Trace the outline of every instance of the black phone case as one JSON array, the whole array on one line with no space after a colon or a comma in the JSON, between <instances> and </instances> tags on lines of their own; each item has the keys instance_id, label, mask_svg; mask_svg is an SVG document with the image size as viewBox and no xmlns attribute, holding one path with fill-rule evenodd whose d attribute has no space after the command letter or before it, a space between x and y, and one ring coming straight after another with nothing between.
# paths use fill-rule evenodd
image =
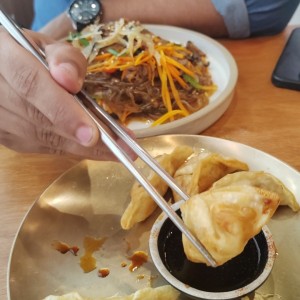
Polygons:
<instances>
[{"instance_id":1,"label":"black phone case","mask_svg":"<svg viewBox=\"0 0 300 300\"><path fill-rule=\"evenodd\" d=\"M300 27L294 29L291 34L286 44L280 57L279 58L275 68L272 75L272 83L276 86L283 88L291 89L296 90L300 90Z\"/></svg>"}]
</instances>

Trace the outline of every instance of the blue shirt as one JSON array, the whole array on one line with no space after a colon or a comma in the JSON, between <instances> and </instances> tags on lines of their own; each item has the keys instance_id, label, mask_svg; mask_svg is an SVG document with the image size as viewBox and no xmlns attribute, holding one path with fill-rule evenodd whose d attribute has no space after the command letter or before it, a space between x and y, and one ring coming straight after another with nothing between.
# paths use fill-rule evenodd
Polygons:
<instances>
[{"instance_id":1,"label":"blue shirt","mask_svg":"<svg viewBox=\"0 0 300 300\"><path fill-rule=\"evenodd\" d=\"M243 38L251 36L264 35L269 35L278 33L284 29L293 15L299 4L300 0L225 0L211 0L218 12L222 15L230 37L233 38Z\"/></svg>"},{"instance_id":2,"label":"blue shirt","mask_svg":"<svg viewBox=\"0 0 300 300\"><path fill-rule=\"evenodd\" d=\"M68 9L69 5L74 1L72 0L34 0L34 17L33 21L32 26L31 25L32 30L37 31L47 24L48 22L52 20L57 16Z\"/></svg>"}]
</instances>

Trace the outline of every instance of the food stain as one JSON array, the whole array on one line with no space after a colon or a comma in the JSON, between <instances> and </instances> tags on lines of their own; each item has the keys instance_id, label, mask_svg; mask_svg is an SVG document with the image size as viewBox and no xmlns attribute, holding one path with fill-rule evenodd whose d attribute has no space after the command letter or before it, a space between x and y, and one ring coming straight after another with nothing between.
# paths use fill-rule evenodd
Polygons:
<instances>
[{"instance_id":1,"label":"food stain","mask_svg":"<svg viewBox=\"0 0 300 300\"><path fill-rule=\"evenodd\" d=\"M98 276L103 278L107 277L110 273L110 270L107 268L102 268L98 270Z\"/></svg>"},{"instance_id":2,"label":"food stain","mask_svg":"<svg viewBox=\"0 0 300 300\"><path fill-rule=\"evenodd\" d=\"M93 256L94 252L99 250L103 244L105 242L106 238L96 238L87 236L84 240L84 245L85 253L80 259L80 265L83 271L86 273L93 271L96 267L97 262L96 261L95 257Z\"/></svg>"},{"instance_id":3,"label":"food stain","mask_svg":"<svg viewBox=\"0 0 300 300\"><path fill-rule=\"evenodd\" d=\"M56 240L54 240L51 245L53 248L63 254L67 254L65 253L70 252L75 256L77 256L78 250L79 252L79 247L75 246L70 246L67 244L63 242Z\"/></svg>"},{"instance_id":4,"label":"food stain","mask_svg":"<svg viewBox=\"0 0 300 300\"><path fill-rule=\"evenodd\" d=\"M148 261L148 254L146 252L142 251L137 251L129 258L131 261L131 265L130 263L129 269L132 273L133 272L141 266Z\"/></svg>"}]
</instances>

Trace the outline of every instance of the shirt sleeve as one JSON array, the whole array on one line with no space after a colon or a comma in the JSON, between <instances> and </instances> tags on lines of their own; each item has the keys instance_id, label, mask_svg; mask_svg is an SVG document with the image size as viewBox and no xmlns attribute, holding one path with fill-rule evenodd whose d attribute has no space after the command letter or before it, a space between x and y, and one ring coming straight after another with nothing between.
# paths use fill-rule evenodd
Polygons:
<instances>
[{"instance_id":1,"label":"shirt sleeve","mask_svg":"<svg viewBox=\"0 0 300 300\"><path fill-rule=\"evenodd\" d=\"M67 9L72 1L73 0L51 0L47 1L43 0L34 0L34 17L33 22L31 26L32 31L37 31L39 30L49 22L51 21L57 16L67 10Z\"/></svg>"},{"instance_id":2,"label":"shirt sleeve","mask_svg":"<svg viewBox=\"0 0 300 300\"><path fill-rule=\"evenodd\" d=\"M262 0L245 0L249 17L250 28L251 36L264 35L269 35L276 34L280 32L285 28L292 17L298 6L300 1L298 0Z\"/></svg>"},{"instance_id":3,"label":"shirt sleeve","mask_svg":"<svg viewBox=\"0 0 300 300\"><path fill-rule=\"evenodd\" d=\"M237 0L211 0L216 9L221 15L223 18L230 37L233 38L245 38L250 36L250 29L249 18L247 8L245 1Z\"/></svg>"}]
</instances>

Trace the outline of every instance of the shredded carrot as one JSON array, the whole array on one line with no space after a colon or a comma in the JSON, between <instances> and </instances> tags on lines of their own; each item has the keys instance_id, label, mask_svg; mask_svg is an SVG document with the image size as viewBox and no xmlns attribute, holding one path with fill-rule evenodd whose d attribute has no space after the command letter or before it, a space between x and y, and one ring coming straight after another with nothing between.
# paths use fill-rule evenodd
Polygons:
<instances>
[{"instance_id":1,"label":"shredded carrot","mask_svg":"<svg viewBox=\"0 0 300 300\"><path fill-rule=\"evenodd\" d=\"M173 78L180 84L182 88L186 89L188 88L188 84L180 77L180 73L173 65L169 64L168 67L169 70Z\"/></svg>"},{"instance_id":2,"label":"shredded carrot","mask_svg":"<svg viewBox=\"0 0 300 300\"><path fill-rule=\"evenodd\" d=\"M188 69L184 66L175 60L169 57L166 57L166 61L171 64L182 70L182 71L191 76L194 76L194 72L192 72L192 71Z\"/></svg>"},{"instance_id":3,"label":"shredded carrot","mask_svg":"<svg viewBox=\"0 0 300 300\"><path fill-rule=\"evenodd\" d=\"M177 51L181 51L189 54L192 54L192 52L185 47L171 43L166 43L168 44L158 45L157 44L156 48L159 52L160 50L173 52Z\"/></svg>"},{"instance_id":4,"label":"shredded carrot","mask_svg":"<svg viewBox=\"0 0 300 300\"><path fill-rule=\"evenodd\" d=\"M188 112L181 101L178 91L175 86L173 79L169 71L168 66L167 64L166 66L166 70L167 76L169 80L170 85L172 92L172 93L177 104L179 108L187 114L189 114Z\"/></svg>"},{"instance_id":5,"label":"shredded carrot","mask_svg":"<svg viewBox=\"0 0 300 300\"><path fill-rule=\"evenodd\" d=\"M148 53L147 55L143 55L145 56L143 57L138 61L136 59L135 64L136 65L141 64L148 61L149 60L153 57L152 55Z\"/></svg>"},{"instance_id":6,"label":"shredded carrot","mask_svg":"<svg viewBox=\"0 0 300 300\"><path fill-rule=\"evenodd\" d=\"M217 90L217 86L216 85L212 85L208 86L203 85L202 88L202 90L208 91L212 92L210 91L216 91Z\"/></svg>"},{"instance_id":7,"label":"shredded carrot","mask_svg":"<svg viewBox=\"0 0 300 300\"><path fill-rule=\"evenodd\" d=\"M94 60L96 61L101 60L108 59L106 58L112 57L112 54L110 53L104 53L97 55Z\"/></svg>"},{"instance_id":8,"label":"shredded carrot","mask_svg":"<svg viewBox=\"0 0 300 300\"><path fill-rule=\"evenodd\" d=\"M179 115L183 116L187 116L185 112L181 110L173 110L169 112L168 112L162 116L158 119L154 121L151 125L153 127L164 123L170 119L174 118L174 116Z\"/></svg>"},{"instance_id":9,"label":"shredded carrot","mask_svg":"<svg viewBox=\"0 0 300 300\"><path fill-rule=\"evenodd\" d=\"M162 73L162 80L163 78L162 85L162 97L163 99L168 112L169 112L172 110L172 106L170 94L168 88L168 79L167 72L166 59L163 51L160 52L161 57Z\"/></svg>"},{"instance_id":10,"label":"shredded carrot","mask_svg":"<svg viewBox=\"0 0 300 300\"><path fill-rule=\"evenodd\" d=\"M157 68L156 62L153 56L152 56L150 60L148 62L149 65L151 70L151 76L150 81L151 79L151 84L154 85L154 83L156 72L155 72Z\"/></svg>"},{"instance_id":11,"label":"shredded carrot","mask_svg":"<svg viewBox=\"0 0 300 300\"><path fill-rule=\"evenodd\" d=\"M145 51L142 52L135 57L134 56L135 65L136 65L140 64L143 59L148 56L149 56L149 53Z\"/></svg>"}]
</instances>

